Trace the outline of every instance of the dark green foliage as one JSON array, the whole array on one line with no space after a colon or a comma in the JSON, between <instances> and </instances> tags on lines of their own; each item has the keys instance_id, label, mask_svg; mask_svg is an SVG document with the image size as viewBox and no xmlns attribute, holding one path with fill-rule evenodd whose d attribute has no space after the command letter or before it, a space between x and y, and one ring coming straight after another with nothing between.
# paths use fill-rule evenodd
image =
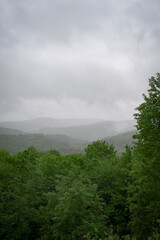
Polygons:
<instances>
[{"instance_id":1,"label":"dark green foliage","mask_svg":"<svg viewBox=\"0 0 160 240\"><path fill-rule=\"evenodd\" d=\"M67 176L61 177L57 180L56 189L54 196L57 203L55 207L53 212L54 230L55 237L58 239L79 239L85 235L85 234L90 233L93 237L94 235L95 228L101 237L104 233L105 223L103 214L103 205L101 200L97 191L97 185L91 183L91 181L83 175L81 175L79 171L75 168L76 169L71 169ZM50 202L52 200L49 198ZM53 197L51 194L51 198Z\"/></svg>"},{"instance_id":2,"label":"dark green foliage","mask_svg":"<svg viewBox=\"0 0 160 240\"><path fill-rule=\"evenodd\" d=\"M0 191L1 199L1 217L0 215L1 229L0 233L1 235L1 239L35 239L38 234L39 214L38 208L41 204L41 197L39 192L41 187L40 175L37 171L37 163L36 159L39 155L32 147L22 153L20 153L16 156L10 155L2 150L0 153L0 164L5 165L5 169L1 167L1 187Z\"/></svg>"},{"instance_id":3,"label":"dark green foliage","mask_svg":"<svg viewBox=\"0 0 160 240\"><path fill-rule=\"evenodd\" d=\"M125 217L124 208L120 205L124 202L123 191L121 192L119 185L122 177L118 170L118 160L113 146L103 142L94 142L93 145L89 145L86 151L86 156L78 155L61 156L57 151L51 151L43 153L38 153L34 148L30 148L14 156L5 151L0 151L1 167L1 220L1 239L7 239L86 239L90 237L92 239L103 239L114 230L122 235L124 233ZM91 151L96 147L103 152L99 154L93 150L93 155L91 158ZM116 213L120 207L119 215Z\"/></svg>"},{"instance_id":4,"label":"dark green foliage","mask_svg":"<svg viewBox=\"0 0 160 240\"><path fill-rule=\"evenodd\" d=\"M134 137L138 140L134 149L132 169L131 174L133 182L130 187L130 207L132 215L132 221L131 223L133 231L136 233L137 239L142 239L142 237L145 239L150 236L152 232L159 232L160 206L160 201L159 203L160 195L160 132L160 74L158 73L155 79L153 76L149 81L150 88L148 91L148 96L144 95L144 102L137 108L138 112L135 114L135 118L137 121L137 127L138 133Z\"/></svg>"},{"instance_id":5,"label":"dark green foliage","mask_svg":"<svg viewBox=\"0 0 160 240\"><path fill-rule=\"evenodd\" d=\"M108 157L108 158L116 155L116 152L113 145L109 145L106 141L97 141L93 142L94 143L88 145L87 148L85 148L86 157L91 159L94 158L103 158Z\"/></svg>"}]
</instances>

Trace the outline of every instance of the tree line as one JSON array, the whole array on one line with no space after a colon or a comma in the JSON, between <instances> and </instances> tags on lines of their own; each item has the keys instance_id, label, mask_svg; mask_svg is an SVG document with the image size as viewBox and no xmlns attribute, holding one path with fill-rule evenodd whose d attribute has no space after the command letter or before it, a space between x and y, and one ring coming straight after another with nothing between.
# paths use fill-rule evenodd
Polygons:
<instances>
[{"instance_id":1,"label":"tree line","mask_svg":"<svg viewBox=\"0 0 160 240\"><path fill-rule=\"evenodd\" d=\"M137 133L134 135L135 143L133 148L126 146L125 152L121 156L117 156L115 147L104 141L97 141L90 144L85 148L85 154L62 155L57 151L39 152L31 147L15 155L4 150L0 150L0 239L43 240L101 240L99 239L110 240L122 239L143 240L160 239L160 126L160 75L158 72L156 76L149 79L149 85L148 96L144 95L144 102L137 108L137 112L134 116L137 121Z\"/></svg>"}]
</instances>

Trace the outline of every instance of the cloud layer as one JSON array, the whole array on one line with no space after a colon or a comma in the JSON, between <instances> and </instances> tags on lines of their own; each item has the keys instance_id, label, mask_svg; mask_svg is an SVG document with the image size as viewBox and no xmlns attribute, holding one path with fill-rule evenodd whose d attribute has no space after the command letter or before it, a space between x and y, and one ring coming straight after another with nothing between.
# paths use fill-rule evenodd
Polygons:
<instances>
[{"instance_id":1,"label":"cloud layer","mask_svg":"<svg viewBox=\"0 0 160 240\"><path fill-rule=\"evenodd\" d=\"M38 117L69 118L86 118L115 119L119 120L124 119L131 119L134 112L134 108L139 105L142 100L141 94L146 91L148 87L148 78L159 71L160 53L159 45L160 39L160 23L159 19L160 3L158 0L143 0L115 1L103 0L99 1L93 0L84 1L72 0L67 1L63 0L37 0L33 1L17 0L2 0L0 4L0 64L1 68L0 73L0 109L1 113L0 120L14 120Z\"/></svg>"}]
</instances>

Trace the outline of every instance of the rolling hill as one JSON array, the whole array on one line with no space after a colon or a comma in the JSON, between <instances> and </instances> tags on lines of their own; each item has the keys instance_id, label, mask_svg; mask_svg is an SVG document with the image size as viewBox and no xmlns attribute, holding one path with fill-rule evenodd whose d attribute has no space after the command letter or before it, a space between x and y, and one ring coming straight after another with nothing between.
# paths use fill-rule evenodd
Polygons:
<instances>
[{"instance_id":1,"label":"rolling hill","mask_svg":"<svg viewBox=\"0 0 160 240\"><path fill-rule=\"evenodd\" d=\"M92 142L90 141L89 141L77 139L63 135L55 135L33 134L25 134L25 133L18 130L6 129L1 129L0 127L0 149L4 149L10 152L15 154L20 151L22 151L27 148L31 146L35 148L39 151L43 151L56 150L63 154L83 153L86 146ZM106 141L110 144L113 144L117 150L119 154L125 150L125 146L127 145L131 146L133 145L133 141L132 136L137 132L134 130L132 131L131 131L108 137L101 139Z\"/></svg>"},{"instance_id":2,"label":"rolling hill","mask_svg":"<svg viewBox=\"0 0 160 240\"><path fill-rule=\"evenodd\" d=\"M27 134L24 132L19 130L7 128L0 127L0 135L16 135Z\"/></svg>"},{"instance_id":3,"label":"rolling hill","mask_svg":"<svg viewBox=\"0 0 160 240\"><path fill-rule=\"evenodd\" d=\"M134 130L134 121L102 121L104 122L99 122L86 125L77 126L58 128L42 128L32 132L37 133L42 133L48 135L55 134L59 134L68 136L73 138L82 139L88 141L93 141L97 140L111 136L116 135L123 132L126 132Z\"/></svg>"},{"instance_id":4,"label":"rolling hill","mask_svg":"<svg viewBox=\"0 0 160 240\"><path fill-rule=\"evenodd\" d=\"M12 153L16 153L22 151L30 146L34 147L39 151L56 150L63 154L79 153L83 153L86 146L93 141L104 139L109 143L111 143L116 146L117 151L123 151L126 144L131 145L132 143L132 136L134 133L134 121L107 121L92 123L85 125L72 126L64 127L57 127L51 128L49 127L38 129L38 131L36 127L42 126L50 122L50 127L54 122L54 126L58 126L58 120L54 121L53 119L39 119L37 123L37 119L29 123L27 120L24 125L20 121L18 126L18 122L9 122L4 124L13 125L19 129L23 128L23 131L20 130L0 127L0 149L4 149ZM78 124L79 120L62 120L59 124L65 126L74 122L74 124ZM27 129L35 129L31 132L33 133L23 132ZM81 122L85 123L86 120Z\"/></svg>"},{"instance_id":5,"label":"rolling hill","mask_svg":"<svg viewBox=\"0 0 160 240\"><path fill-rule=\"evenodd\" d=\"M123 152L125 150L125 146L127 145L129 146L133 146L133 142L137 141L131 137L136 133L136 130L132 130L134 131L131 131L123 133L113 136L102 139L106 141L110 144L113 144L117 150L119 154L120 153Z\"/></svg>"},{"instance_id":6,"label":"rolling hill","mask_svg":"<svg viewBox=\"0 0 160 240\"><path fill-rule=\"evenodd\" d=\"M16 121L0 122L0 127L6 128L15 129L22 131L28 132L35 131L38 129L45 128L58 128L76 126L90 124L97 122L101 120L93 119L62 119L44 118L36 118L34 119L27 120L21 121Z\"/></svg>"},{"instance_id":7,"label":"rolling hill","mask_svg":"<svg viewBox=\"0 0 160 240\"><path fill-rule=\"evenodd\" d=\"M39 151L43 151L56 150L63 154L83 153L84 149L88 144L88 142L76 139L61 135L53 135L49 136L49 135L46 136L42 134L27 134L25 135L0 135L0 149L3 149L8 151L11 153L15 154L26 149L31 146L38 150Z\"/></svg>"}]
</instances>

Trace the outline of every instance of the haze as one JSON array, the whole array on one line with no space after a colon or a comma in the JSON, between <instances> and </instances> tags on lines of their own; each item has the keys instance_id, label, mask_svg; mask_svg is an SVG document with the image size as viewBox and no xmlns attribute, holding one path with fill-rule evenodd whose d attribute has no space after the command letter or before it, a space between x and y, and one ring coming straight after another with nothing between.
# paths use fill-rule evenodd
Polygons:
<instances>
[{"instance_id":1,"label":"haze","mask_svg":"<svg viewBox=\"0 0 160 240\"><path fill-rule=\"evenodd\" d=\"M103 0L99 1L93 0L33 0L1 0L0 5L0 115L0 121L21 120L40 117L45 117L69 119L89 118L111 120L124 120L133 119L134 109L143 101L142 93L146 93L148 86L148 79L159 71L160 55L160 1L156 0L127 0L115 1Z\"/></svg>"}]
</instances>

